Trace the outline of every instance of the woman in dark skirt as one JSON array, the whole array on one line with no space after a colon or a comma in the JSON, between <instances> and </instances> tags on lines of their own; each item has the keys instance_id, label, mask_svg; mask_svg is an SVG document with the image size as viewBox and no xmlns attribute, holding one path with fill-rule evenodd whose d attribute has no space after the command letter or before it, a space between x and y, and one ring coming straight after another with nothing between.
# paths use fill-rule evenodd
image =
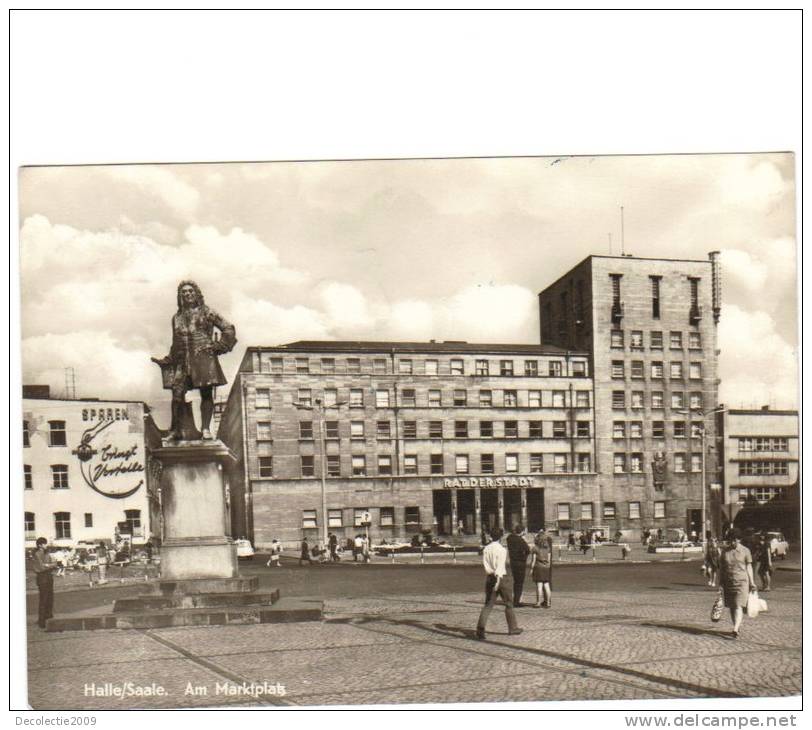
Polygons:
<instances>
[{"instance_id":1,"label":"woman in dark skirt","mask_svg":"<svg viewBox=\"0 0 812 730\"><path fill-rule=\"evenodd\" d=\"M726 541L720 553L720 584L722 589L725 607L729 609L733 626L732 636L738 639L739 631L750 592L756 589L753 573L752 556L749 550L741 544L741 532L736 528L731 528L726 535Z\"/></svg>"},{"instance_id":2,"label":"woman in dark skirt","mask_svg":"<svg viewBox=\"0 0 812 730\"><path fill-rule=\"evenodd\" d=\"M536 585L537 591L537 601L535 607L551 608L551 579L552 557L552 544L543 531L536 535L533 548L531 550L531 578Z\"/></svg>"}]
</instances>

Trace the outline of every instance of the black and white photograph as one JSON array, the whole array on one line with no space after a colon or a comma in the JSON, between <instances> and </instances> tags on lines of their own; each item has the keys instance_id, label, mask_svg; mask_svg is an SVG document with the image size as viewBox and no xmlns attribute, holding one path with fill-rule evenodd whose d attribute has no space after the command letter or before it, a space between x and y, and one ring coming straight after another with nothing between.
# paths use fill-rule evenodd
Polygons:
<instances>
[{"instance_id":1,"label":"black and white photograph","mask_svg":"<svg viewBox=\"0 0 812 730\"><path fill-rule=\"evenodd\" d=\"M23 647L28 706L37 711L169 710L459 706L613 707L633 710L642 701L797 699L802 693L801 423L796 152L790 149L631 154L554 151L545 144L543 153L198 161L83 160L81 164L21 164L17 173L20 383L12 394L12 449L22 469L9 483L23 512L12 535L10 560L25 580Z\"/></svg>"}]
</instances>

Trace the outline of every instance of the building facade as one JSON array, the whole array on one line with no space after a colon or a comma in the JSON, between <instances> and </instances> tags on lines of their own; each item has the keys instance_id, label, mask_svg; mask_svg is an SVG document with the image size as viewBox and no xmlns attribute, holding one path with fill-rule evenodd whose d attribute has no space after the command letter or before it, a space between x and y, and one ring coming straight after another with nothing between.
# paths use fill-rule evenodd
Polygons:
<instances>
[{"instance_id":1,"label":"building facade","mask_svg":"<svg viewBox=\"0 0 812 730\"><path fill-rule=\"evenodd\" d=\"M23 440L25 533L26 547L33 547L37 537L42 537L59 546L71 546L80 541L113 540L117 530L122 534L129 533L134 544L144 543L150 538L154 516L159 509L151 492L153 481L148 454L149 445L160 437L144 403L128 401L74 400L51 398L47 386L25 386L23 393Z\"/></svg>"},{"instance_id":2,"label":"building facade","mask_svg":"<svg viewBox=\"0 0 812 730\"><path fill-rule=\"evenodd\" d=\"M772 410L766 406L760 409L730 409L720 412L717 417L721 444L721 496L724 507L723 519L732 522L741 508L746 505L764 505L769 502L790 502L793 498L791 490L800 488L799 471L799 425L798 412L793 410Z\"/></svg>"},{"instance_id":3,"label":"building facade","mask_svg":"<svg viewBox=\"0 0 812 730\"><path fill-rule=\"evenodd\" d=\"M423 531L475 542L482 529L523 523L530 529L590 527L601 522L603 508L595 477L595 425L589 356L551 346L381 342L297 342L279 347L250 347L246 352L220 422L218 435L239 457L227 474L233 520L232 535L249 537L261 548L276 538L291 546L304 536L319 541L324 524L342 540L358 533L368 513L372 540L405 539ZM321 504L322 471L326 488L326 515Z\"/></svg>"},{"instance_id":4,"label":"building facade","mask_svg":"<svg viewBox=\"0 0 812 730\"><path fill-rule=\"evenodd\" d=\"M604 516L609 527L634 533L638 529L678 528L702 534L702 494L716 478L715 449L702 447L715 444L718 377L717 325L720 314L720 273L715 253L706 261L653 259L624 256L590 256L539 293L541 343L590 353L594 386L596 434L596 470L604 500L614 505Z\"/></svg>"}]
</instances>

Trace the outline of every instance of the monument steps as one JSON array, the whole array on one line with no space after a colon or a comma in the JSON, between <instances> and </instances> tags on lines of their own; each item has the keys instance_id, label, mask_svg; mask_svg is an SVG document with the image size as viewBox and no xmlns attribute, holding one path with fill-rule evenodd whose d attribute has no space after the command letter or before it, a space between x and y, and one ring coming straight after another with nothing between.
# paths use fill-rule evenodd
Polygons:
<instances>
[{"instance_id":1,"label":"monument steps","mask_svg":"<svg viewBox=\"0 0 812 730\"><path fill-rule=\"evenodd\" d=\"M180 609L205 608L221 608L252 605L273 605L279 598L279 589L269 592L258 593L244 592L218 593L198 593L163 595L146 595L135 597L116 599L113 610L116 613L130 613L173 608Z\"/></svg>"}]
</instances>

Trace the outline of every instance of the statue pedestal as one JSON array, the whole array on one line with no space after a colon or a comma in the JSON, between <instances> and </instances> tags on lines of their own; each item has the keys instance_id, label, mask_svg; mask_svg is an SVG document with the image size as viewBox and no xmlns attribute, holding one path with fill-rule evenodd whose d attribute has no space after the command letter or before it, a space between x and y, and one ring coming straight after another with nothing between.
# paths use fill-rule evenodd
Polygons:
<instances>
[{"instance_id":1,"label":"statue pedestal","mask_svg":"<svg viewBox=\"0 0 812 730\"><path fill-rule=\"evenodd\" d=\"M236 460L234 454L219 440L201 440L172 443L154 451L153 455L162 465L161 496L164 533L161 551L161 568L162 580L180 580L210 578L234 578L238 576L236 549L228 535L228 516L226 511L222 465L229 460Z\"/></svg>"}]
</instances>

